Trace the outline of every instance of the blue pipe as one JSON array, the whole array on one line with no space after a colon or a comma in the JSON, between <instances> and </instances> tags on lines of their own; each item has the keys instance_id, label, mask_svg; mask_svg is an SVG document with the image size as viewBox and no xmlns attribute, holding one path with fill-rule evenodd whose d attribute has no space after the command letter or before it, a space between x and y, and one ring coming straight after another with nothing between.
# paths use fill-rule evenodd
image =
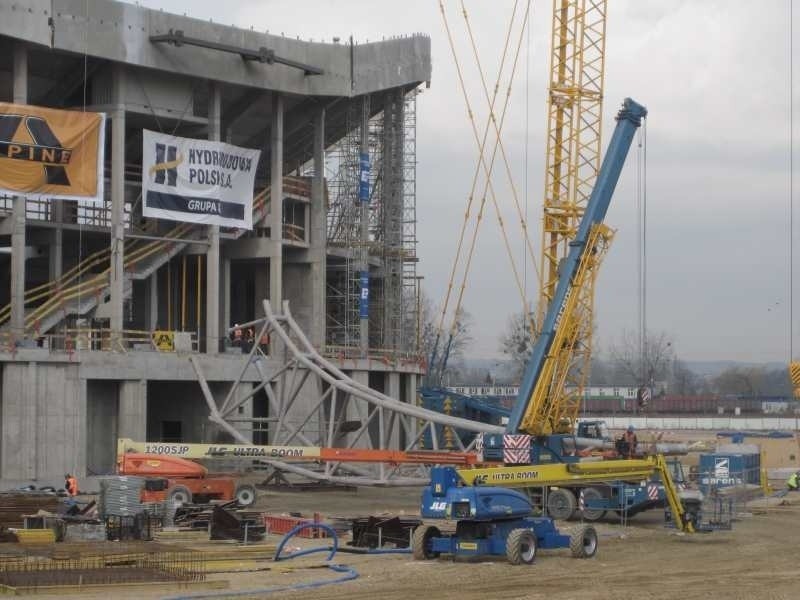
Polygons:
<instances>
[{"instance_id":1,"label":"blue pipe","mask_svg":"<svg viewBox=\"0 0 800 600\"><path fill-rule=\"evenodd\" d=\"M303 523L296 526L286 534L279 544L274 557L274 561L286 560L311 553L330 551L326 561L331 560L338 549L338 537L334 529L327 525L320 523ZM223 597L233 597L271 594L271 593L315 588L327 585L341 583L359 578L358 572L354 569L345 565L329 563L328 568L337 573L343 573L343 576L332 580L320 580L283 586L234 592L223 590L218 592L168 597L163 600L190 600L207 599ZM303 550L290 554L281 556L281 552L286 543L299 532L309 528L325 530L333 539L333 546L312 548Z\"/></svg>"}]
</instances>

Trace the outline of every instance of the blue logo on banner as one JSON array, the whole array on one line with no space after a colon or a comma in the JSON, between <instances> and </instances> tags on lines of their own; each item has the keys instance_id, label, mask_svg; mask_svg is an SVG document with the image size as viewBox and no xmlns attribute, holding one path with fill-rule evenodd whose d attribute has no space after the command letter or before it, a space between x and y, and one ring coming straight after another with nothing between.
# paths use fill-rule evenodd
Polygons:
<instances>
[{"instance_id":1,"label":"blue logo on banner","mask_svg":"<svg viewBox=\"0 0 800 600\"><path fill-rule=\"evenodd\" d=\"M361 153L360 158L360 174L359 197L360 202L365 203L369 203L369 178L370 170L369 153Z\"/></svg>"},{"instance_id":2,"label":"blue logo on banner","mask_svg":"<svg viewBox=\"0 0 800 600\"><path fill-rule=\"evenodd\" d=\"M359 314L360 318L368 318L369 308L369 276L368 272L362 272L360 276L360 293Z\"/></svg>"}]
</instances>

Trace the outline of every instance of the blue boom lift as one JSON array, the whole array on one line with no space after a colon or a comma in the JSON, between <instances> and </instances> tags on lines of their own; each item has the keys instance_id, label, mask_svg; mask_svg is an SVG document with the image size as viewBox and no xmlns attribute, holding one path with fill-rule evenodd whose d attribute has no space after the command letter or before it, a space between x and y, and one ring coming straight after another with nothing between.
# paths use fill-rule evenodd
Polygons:
<instances>
[{"instance_id":1,"label":"blue boom lift","mask_svg":"<svg viewBox=\"0 0 800 600\"><path fill-rule=\"evenodd\" d=\"M509 416L507 432L519 439L523 454L531 449L523 462L535 464L529 467L502 467L467 471L444 467L432 468L431 484L423 491L421 513L424 519L451 519L456 521L456 532L446 536L435 526L419 526L412 542L416 559L434 558L443 553L454 555L505 555L512 564L533 563L537 548L571 548L575 557L593 557L597 548L597 534L591 526L584 527L574 539L559 533L550 517L532 517L532 505L525 495L507 487L523 487L589 478L612 481L624 473L630 477L642 477L663 464L663 457L657 457L657 463L646 460L616 461L568 464L558 459L563 453L556 448L573 434L554 433L561 427L561 417L548 411L546 418L551 420L545 435L527 437L519 434L530 429L526 422L538 411L546 410L537 404L537 391L542 399L542 385L547 369L553 369L554 344L566 343L565 328L571 327L570 298L574 301L595 251L597 237L636 130L647 113L646 108L627 98L617 116L617 124L579 228L568 255L562 263L559 281L525 372L518 399ZM508 436L487 436L484 441L484 453L507 450ZM679 502L672 500L671 505L676 521L683 528L686 522ZM501 487L481 487L494 482L504 482Z\"/></svg>"}]
</instances>

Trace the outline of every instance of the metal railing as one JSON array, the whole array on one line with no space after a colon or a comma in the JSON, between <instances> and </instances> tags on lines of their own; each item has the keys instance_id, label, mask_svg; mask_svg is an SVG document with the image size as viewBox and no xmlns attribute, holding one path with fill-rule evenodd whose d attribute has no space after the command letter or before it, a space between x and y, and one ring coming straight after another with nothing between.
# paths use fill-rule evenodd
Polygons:
<instances>
[{"instance_id":1,"label":"metal railing","mask_svg":"<svg viewBox=\"0 0 800 600\"><path fill-rule=\"evenodd\" d=\"M10 331L0 332L0 350L11 352L24 347L45 349L54 354L61 353L72 354L83 351L100 351L123 352L147 350L168 353L185 352L198 353L200 348L200 342L197 332L132 330L122 330L117 336L110 328L67 328L58 332L26 337L18 340ZM177 349L166 349L155 344L156 335L164 334L181 335L188 339L189 347Z\"/></svg>"}]
</instances>

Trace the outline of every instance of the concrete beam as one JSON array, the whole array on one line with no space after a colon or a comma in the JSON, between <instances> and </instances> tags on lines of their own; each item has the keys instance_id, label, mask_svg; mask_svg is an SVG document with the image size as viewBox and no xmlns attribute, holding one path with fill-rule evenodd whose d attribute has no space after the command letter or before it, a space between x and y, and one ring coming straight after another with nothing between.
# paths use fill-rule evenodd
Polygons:
<instances>
[{"instance_id":1,"label":"concrete beam","mask_svg":"<svg viewBox=\"0 0 800 600\"><path fill-rule=\"evenodd\" d=\"M278 90L284 93L335 96L353 96L398 86L407 86L429 81L431 77L430 37L417 35L379 42L358 44L311 42L218 24L187 16L183 16L109 0L93 0L88 4L82 0L28 0L23 4L30 10L21 10L18 2L0 2L0 35L31 42L45 47L129 65L260 89ZM262 47L272 50L276 55L320 67L325 71L324 75L305 76L303 72L288 66L245 61L238 55L189 46L179 47L150 43L150 36L168 33L170 29L183 31L186 36L257 50Z\"/></svg>"}]
</instances>

